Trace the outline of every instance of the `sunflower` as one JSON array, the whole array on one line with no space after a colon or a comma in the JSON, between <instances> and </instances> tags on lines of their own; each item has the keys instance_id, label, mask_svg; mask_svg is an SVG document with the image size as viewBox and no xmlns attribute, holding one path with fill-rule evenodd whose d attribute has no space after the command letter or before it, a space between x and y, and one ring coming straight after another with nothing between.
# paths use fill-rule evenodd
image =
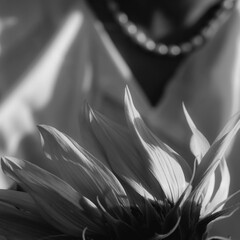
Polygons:
<instances>
[{"instance_id":1,"label":"sunflower","mask_svg":"<svg viewBox=\"0 0 240 240\"><path fill-rule=\"evenodd\" d=\"M126 239L151 240L185 240L226 239L221 237L208 237L208 227L212 222L231 215L237 210L238 206L224 207L227 201L235 195L228 197L230 177L226 161L224 155L240 126L240 113L234 116L220 133L211 146L207 140L194 124L185 107L183 109L188 123L192 131L192 135L190 147L195 157L193 167L189 167L187 161L157 137L148 129L134 105L129 90L125 91L125 110L128 129L123 128L92 109L86 104L85 109L88 134L85 140L92 146L89 151L77 144L73 139L52 127L48 126L39 126L43 148L48 164L43 168L30 162L10 157L3 157L1 163L3 171L18 183L25 191L0 190L0 235L5 239L33 240L66 239L121 240ZM217 171L221 177L219 183L215 177Z\"/></svg>"}]
</instances>

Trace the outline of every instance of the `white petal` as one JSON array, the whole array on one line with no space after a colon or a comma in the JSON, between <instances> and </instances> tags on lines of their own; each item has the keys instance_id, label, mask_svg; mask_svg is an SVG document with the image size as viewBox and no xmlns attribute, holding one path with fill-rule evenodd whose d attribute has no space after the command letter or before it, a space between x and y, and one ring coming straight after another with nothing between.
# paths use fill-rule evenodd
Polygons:
<instances>
[{"instance_id":1,"label":"white petal","mask_svg":"<svg viewBox=\"0 0 240 240\"><path fill-rule=\"evenodd\" d=\"M43 143L44 149L46 153L54 164L60 178L68 183L83 195L88 197L91 201L95 202L97 197L105 194L105 198L112 202L111 204L115 204L113 190L117 194L122 196L125 195L125 191L117 179L111 171L103 164L86 150L80 146L73 140L68 136L64 134L56 129L52 127L46 126L39 126L39 130L41 134Z\"/></svg>"},{"instance_id":2,"label":"white petal","mask_svg":"<svg viewBox=\"0 0 240 240\"><path fill-rule=\"evenodd\" d=\"M240 114L237 114L231 119L223 130L219 135L207 152L202 159L201 163L199 164L193 184L194 188L203 184L203 182L208 180L211 175L212 174L209 174L214 172L218 165L218 164L215 163L220 163L220 160L223 159L225 153L227 149L231 144L240 126Z\"/></svg>"},{"instance_id":3,"label":"white petal","mask_svg":"<svg viewBox=\"0 0 240 240\"><path fill-rule=\"evenodd\" d=\"M125 98L125 106L126 116L128 121L129 127L132 133L135 138L137 147L141 152L149 161L151 166L150 170L159 182L165 194L170 201L176 202L186 187L186 183L184 174L182 168L180 164L187 166L186 162L175 152L169 147L160 141L147 127L143 121L139 113L134 106L129 90L126 87Z\"/></svg>"},{"instance_id":4,"label":"white petal","mask_svg":"<svg viewBox=\"0 0 240 240\"><path fill-rule=\"evenodd\" d=\"M210 178L222 160L227 149L230 145L240 127L240 114L237 114L231 119L223 130L219 135L203 158L197 170L196 176L193 183L193 190L194 188L192 195L194 195L196 200L198 200L201 193L206 186Z\"/></svg>"},{"instance_id":5,"label":"white petal","mask_svg":"<svg viewBox=\"0 0 240 240\"><path fill-rule=\"evenodd\" d=\"M40 211L41 214L46 220L59 229L63 229L67 233L77 236L81 233L83 226L89 225L93 230L100 232L101 227L95 224L83 211L83 210L79 204L79 200L83 196L79 193L68 184L56 176L40 168L35 165L23 160L12 158L3 158L1 163L3 171L5 172L22 186L24 187L27 192L31 195Z\"/></svg>"},{"instance_id":6,"label":"white petal","mask_svg":"<svg viewBox=\"0 0 240 240\"><path fill-rule=\"evenodd\" d=\"M191 150L194 155L198 161L198 163L200 163L202 158L208 150L210 146L209 142L208 141L205 137L197 128L191 118L186 109L184 104L183 103L183 108L186 119L191 130L193 135L192 136L190 144Z\"/></svg>"},{"instance_id":7,"label":"white petal","mask_svg":"<svg viewBox=\"0 0 240 240\"><path fill-rule=\"evenodd\" d=\"M193 135L192 135L190 143L191 150L198 162L199 165L203 157L206 153L210 147L210 145L208 141L203 134L199 131L195 125L186 109L184 104L183 103L183 108L186 119L191 130ZM202 210L204 210L206 205L208 204L212 196L214 190L215 184L215 176L214 172L208 181L207 183L206 181L205 188L199 194L195 200L198 202L201 201L202 206Z\"/></svg>"},{"instance_id":8,"label":"white petal","mask_svg":"<svg viewBox=\"0 0 240 240\"><path fill-rule=\"evenodd\" d=\"M203 197L201 205L202 205L202 209L200 210L205 211L205 208L210 201L212 197L215 187L215 173L213 173L209 180L210 181L206 183L206 186L204 190L203 191Z\"/></svg>"},{"instance_id":9,"label":"white petal","mask_svg":"<svg viewBox=\"0 0 240 240\"><path fill-rule=\"evenodd\" d=\"M212 200L206 208L204 215L206 215L214 210L215 207L220 203L226 200L228 196L229 192L230 180L230 175L227 164L225 159L223 159L220 164L221 183L217 191ZM220 207L213 212L221 210L223 208L224 204L220 206L218 206Z\"/></svg>"},{"instance_id":10,"label":"white petal","mask_svg":"<svg viewBox=\"0 0 240 240\"><path fill-rule=\"evenodd\" d=\"M134 181L138 182L152 194L156 197L161 199L164 195L161 190L160 186L157 180L152 176L150 172L145 170L150 168L149 163L146 159L141 156L135 147L132 140L131 136L127 130L129 130L118 125L97 112L89 108L89 113L91 121L92 130L95 135L95 137L98 141L100 146L104 149L106 161L109 167L118 177L123 176L127 178L133 179Z\"/></svg>"},{"instance_id":11,"label":"white petal","mask_svg":"<svg viewBox=\"0 0 240 240\"><path fill-rule=\"evenodd\" d=\"M125 179L134 190L143 197L147 199L154 200L154 197L141 185L133 180L125 178Z\"/></svg>"},{"instance_id":12,"label":"white petal","mask_svg":"<svg viewBox=\"0 0 240 240\"><path fill-rule=\"evenodd\" d=\"M204 199L203 192L204 190L208 188L209 180L210 182L212 175L213 177L214 172L219 164L220 162L220 160L217 161L214 161L207 169L202 176L202 179L201 179L196 186L194 182L193 183L193 190L191 194L191 196L193 196L195 202L199 203L199 201L202 205L202 199ZM194 181L196 179L195 177Z\"/></svg>"}]
</instances>

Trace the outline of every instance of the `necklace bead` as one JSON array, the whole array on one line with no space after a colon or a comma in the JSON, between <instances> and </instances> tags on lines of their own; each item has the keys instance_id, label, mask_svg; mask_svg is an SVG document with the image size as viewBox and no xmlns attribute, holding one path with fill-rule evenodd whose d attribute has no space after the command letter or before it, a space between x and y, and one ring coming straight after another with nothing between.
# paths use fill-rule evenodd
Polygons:
<instances>
[{"instance_id":1,"label":"necklace bead","mask_svg":"<svg viewBox=\"0 0 240 240\"><path fill-rule=\"evenodd\" d=\"M159 44L158 48L158 52L162 55L166 55L168 52L169 51L167 46L164 44Z\"/></svg>"},{"instance_id":2,"label":"necklace bead","mask_svg":"<svg viewBox=\"0 0 240 240\"><path fill-rule=\"evenodd\" d=\"M116 21L127 35L137 44L148 51L164 56L172 56L172 57L181 55L188 54L204 45L207 41L212 38L221 26L230 16L236 4L237 0L223 0L219 7L214 15L197 34L193 36L187 41L182 42L173 44L170 45L164 42L158 42L153 40L142 28L138 26L130 20L126 13L121 12L116 2L109 0L109 8L112 12Z\"/></svg>"}]
</instances>

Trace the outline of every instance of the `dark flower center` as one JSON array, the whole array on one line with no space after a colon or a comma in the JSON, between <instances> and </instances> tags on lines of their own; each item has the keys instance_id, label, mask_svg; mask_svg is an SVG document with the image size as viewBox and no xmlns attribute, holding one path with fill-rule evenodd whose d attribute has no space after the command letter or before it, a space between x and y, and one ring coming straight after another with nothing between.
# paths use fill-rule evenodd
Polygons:
<instances>
[{"instance_id":1,"label":"dark flower center","mask_svg":"<svg viewBox=\"0 0 240 240\"><path fill-rule=\"evenodd\" d=\"M189 201L185 202L185 203L181 210L168 201L160 202L143 199L143 204L132 206L128 208L124 207L110 209L101 216L105 226L104 232L105 232L104 236L89 236L85 239L104 240L125 240L129 239L146 240L162 239L163 235L165 240L202 240L206 239L206 225L200 223L199 220L201 206Z\"/></svg>"}]
</instances>

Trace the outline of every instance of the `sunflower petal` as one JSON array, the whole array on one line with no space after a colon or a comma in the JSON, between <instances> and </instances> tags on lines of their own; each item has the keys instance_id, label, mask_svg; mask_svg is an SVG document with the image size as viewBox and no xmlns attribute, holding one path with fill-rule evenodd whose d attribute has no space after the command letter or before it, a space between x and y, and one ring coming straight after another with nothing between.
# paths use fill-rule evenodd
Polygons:
<instances>
[{"instance_id":1,"label":"sunflower petal","mask_svg":"<svg viewBox=\"0 0 240 240\"><path fill-rule=\"evenodd\" d=\"M127 180L127 179L121 176L118 176L118 178L125 190L126 191L127 197L130 203L130 205L135 206L133 205L138 205L143 203L143 199L142 195L138 193L134 187L133 189L133 187Z\"/></svg>"},{"instance_id":2,"label":"sunflower petal","mask_svg":"<svg viewBox=\"0 0 240 240\"><path fill-rule=\"evenodd\" d=\"M223 159L223 157L227 149L231 144L240 126L240 114L237 114L230 120L209 149L202 159L202 160L197 170L196 177L194 181L194 186L198 185L198 184L203 178L206 172L210 165L214 165L216 170L217 165L213 164L216 162L220 160L218 159Z\"/></svg>"},{"instance_id":3,"label":"sunflower petal","mask_svg":"<svg viewBox=\"0 0 240 240\"><path fill-rule=\"evenodd\" d=\"M191 150L194 155L198 161L199 165L203 157L209 149L210 145L208 141L203 134L199 131L195 125L186 109L185 105L183 103L183 109L186 119L191 130L193 135L192 135L190 143ZM215 174L213 173L208 181L208 183L206 183L206 187L200 192L202 192L200 197L202 202L202 210L204 211L206 205L207 205L211 198L214 190L215 184Z\"/></svg>"},{"instance_id":4,"label":"sunflower petal","mask_svg":"<svg viewBox=\"0 0 240 240\"><path fill-rule=\"evenodd\" d=\"M197 165L197 161L196 158L194 162L192 176L188 184L188 185L182 194L179 198L177 202L175 204L174 208L178 209L180 207L181 209L184 204L186 200L191 195L192 187L192 183L194 179L196 172Z\"/></svg>"},{"instance_id":5,"label":"sunflower petal","mask_svg":"<svg viewBox=\"0 0 240 240\"><path fill-rule=\"evenodd\" d=\"M80 134L80 142L79 142L82 147L88 151L99 160L106 165L107 165L106 159L105 158L105 154L101 146L96 138L94 133L93 133L90 121L89 114L89 106L87 102L84 102L79 118Z\"/></svg>"},{"instance_id":6,"label":"sunflower petal","mask_svg":"<svg viewBox=\"0 0 240 240\"><path fill-rule=\"evenodd\" d=\"M57 169L61 179L62 179L68 183L76 190L88 198L96 204L96 197L99 196L105 196L105 197L110 205L116 205L117 203L114 196L113 191L118 195L125 195L125 192L118 180L110 170L93 156L80 146L73 140L71 138L52 127L46 126L38 126L42 137L44 149L49 158L55 163L55 168Z\"/></svg>"},{"instance_id":7,"label":"sunflower petal","mask_svg":"<svg viewBox=\"0 0 240 240\"><path fill-rule=\"evenodd\" d=\"M140 174L139 179L145 175L141 173L144 167L145 166L141 166L142 163L139 158L140 158L136 151L133 147L129 133L124 128L108 119L106 117L95 111L88 106L88 113L92 129L94 134L98 141L99 145L102 145L107 155L107 161L110 168L114 171L120 175L126 175L126 177L134 178L136 174Z\"/></svg>"},{"instance_id":8,"label":"sunflower petal","mask_svg":"<svg viewBox=\"0 0 240 240\"><path fill-rule=\"evenodd\" d=\"M75 145L68 136L62 133L56 129L52 127L44 125L40 125L39 124L38 129L41 135L41 137L43 149L46 155L49 159L53 161L57 161L61 159L72 159L70 160L77 163L81 163L83 166L87 165L89 161L86 157L82 157L82 154ZM63 169L59 169L59 173L61 174ZM57 167L57 162L55 162L55 167Z\"/></svg>"},{"instance_id":9,"label":"sunflower petal","mask_svg":"<svg viewBox=\"0 0 240 240\"><path fill-rule=\"evenodd\" d=\"M218 189L216 193L211 201L206 207L205 212L204 210L204 215L206 215L211 212L212 212L215 207L220 203L226 200L228 196L229 192L230 180L230 175L227 164L225 159L223 159L220 163L220 167L221 181ZM223 208L224 204L217 209L220 210Z\"/></svg>"},{"instance_id":10,"label":"sunflower petal","mask_svg":"<svg viewBox=\"0 0 240 240\"><path fill-rule=\"evenodd\" d=\"M5 236L7 240L8 239L31 240L38 240L47 236L59 234L59 231L58 231L49 225L45 222L42 221L38 218L34 218L32 215L5 204L4 203L0 203L0 236Z\"/></svg>"},{"instance_id":11,"label":"sunflower petal","mask_svg":"<svg viewBox=\"0 0 240 240\"><path fill-rule=\"evenodd\" d=\"M231 216L239 209L240 205L240 202L239 204L232 206L216 212L212 214L207 217L203 218L199 223L199 225L203 224L206 225L210 223L212 223L216 221L220 221L219 220L227 218Z\"/></svg>"},{"instance_id":12,"label":"sunflower petal","mask_svg":"<svg viewBox=\"0 0 240 240\"><path fill-rule=\"evenodd\" d=\"M191 145L191 150L194 155L198 161L198 163L200 163L202 158L206 153L210 147L210 145L208 141L203 134L199 131L195 125L186 109L185 105L183 103L183 109L186 119L191 130L193 135L192 134L191 142L190 147Z\"/></svg>"},{"instance_id":13,"label":"sunflower petal","mask_svg":"<svg viewBox=\"0 0 240 240\"><path fill-rule=\"evenodd\" d=\"M209 180L223 158L225 153L225 152L231 143L236 134L239 129L240 123L239 116L237 122L234 116L234 121L230 120L231 124L227 124L227 128L228 132L226 134L224 130L210 148L206 154L204 156L201 162L198 167L197 171L196 176L193 183L193 193L196 194L195 197L198 200L200 197L201 193L206 186L208 184Z\"/></svg>"},{"instance_id":14,"label":"sunflower petal","mask_svg":"<svg viewBox=\"0 0 240 240\"><path fill-rule=\"evenodd\" d=\"M139 113L134 106L130 93L128 89L126 89L125 96L125 100L126 114L130 129L132 133L136 140L137 145L139 149L149 162L150 166L150 170L154 176L158 181L165 194L171 202L176 202L186 187L186 182L184 173L181 167L184 165L184 170L188 169L186 162L178 155L172 150L158 139L147 127L143 121Z\"/></svg>"},{"instance_id":15,"label":"sunflower petal","mask_svg":"<svg viewBox=\"0 0 240 240\"><path fill-rule=\"evenodd\" d=\"M31 196L27 193L18 191L10 190L0 189L0 201L1 203L5 203L23 210L35 215L35 216L40 217L40 214L38 208L37 208L35 203Z\"/></svg>"},{"instance_id":16,"label":"sunflower petal","mask_svg":"<svg viewBox=\"0 0 240 240\"><path fill-rule=\"evenodd\" d=\"M239 112L235 114L234 114L226 124L217 137L215 141L217 141L230 132L235 126L239 125L240 117L240 112Z\"/></svg>"},{"instance_id":17,"label":"sunflower petal","mask_svg":"<svg viewBox=\"0 0 240 240\"><path fill-rule=\"evenodd\" d=\"M201 180L200 181L196 187L193 180L193 189L191 195L191 197L193 197L195 201L195 202L203 204L202 203L202 202L204 198L203 193L204 189L206 189L208 184L209 184L209 181L214 173L215 169L216 169L220 162L220 160L213 162L208 168L203 175Z\"/></svg>"},{"instance_id":18,"label":"sunflower petal","mask_svg":"<svg viewBox=\"0 0 240 240\"><path fill-rule=\"evenodd\" d=\"M206 181L205 187L202 191L201 198L202 211L205 211L205 208L207 204L208 204L211 199L215 188L215 184L216 180L215 173L213 172L210 177L208 181Z\"/></svg>"},{"instance_id":19,"label":"sunflower petal","mask_svg":"<svg viewBox=\"0 0 240 240\"><path fill-rule=\"evenodd\" d=\"M87 225L91 231L101 231L97 225L88 218L79 204L81 197L81 195L65 182L52 174L28 162L12 158L2 158L2 170L16 181L31 194L37 205L41 210L42 216L54 226L63 232L78 236Z\"/></svg>"},{"instance_id":20,"label":"sunflower petal","mask_svg":"<svg viewBox=\"0 0 240 240\"><path fill-rule=\"evenodd\" d=\"M132 188L132 189L136 190L134 191L138 193L138 194L146 199L150 200L154 200L153 194L152 196L146 189L145 190L143 186L131 179L129 179L125 178L125 179Z\"/></svg>"},{"instance_id":21,"label":"sunflower petal","mask_svg":"<svg viewBox=\"0 0 240 240\"><path fill-rule=\"evenodd\" d=\"M221 210L224 206L226 204L232 199L236 196L239 195L240 191L239 189L238 191L232 194L224 200L219 203L215 206L213 206L213 209L209 213L204 215L204 217L207 217L216 212Z\"/></svg>"},{"instance_id":22,"label":"sunflower petal","mask_svg":"<svg viewBox=\"0 0 240 240\"><path fill-rule=\"evenodd\" d=\"M155 194L157 198L162 198L163 194L159 190L159 184L156 179L150 175L146 171L149 167L149 162L143 161L145 160L136 150L131 141L131 137L125 129L118 125L114 123L99 113L95 112L91 109L89 109L89 113L91 121L92 128L95 135L98 140L100 145L105 149L108 165L114 173L118 176L123 176L134 180L141 183L150 192Z\"/></svg>"}]
</instances>

